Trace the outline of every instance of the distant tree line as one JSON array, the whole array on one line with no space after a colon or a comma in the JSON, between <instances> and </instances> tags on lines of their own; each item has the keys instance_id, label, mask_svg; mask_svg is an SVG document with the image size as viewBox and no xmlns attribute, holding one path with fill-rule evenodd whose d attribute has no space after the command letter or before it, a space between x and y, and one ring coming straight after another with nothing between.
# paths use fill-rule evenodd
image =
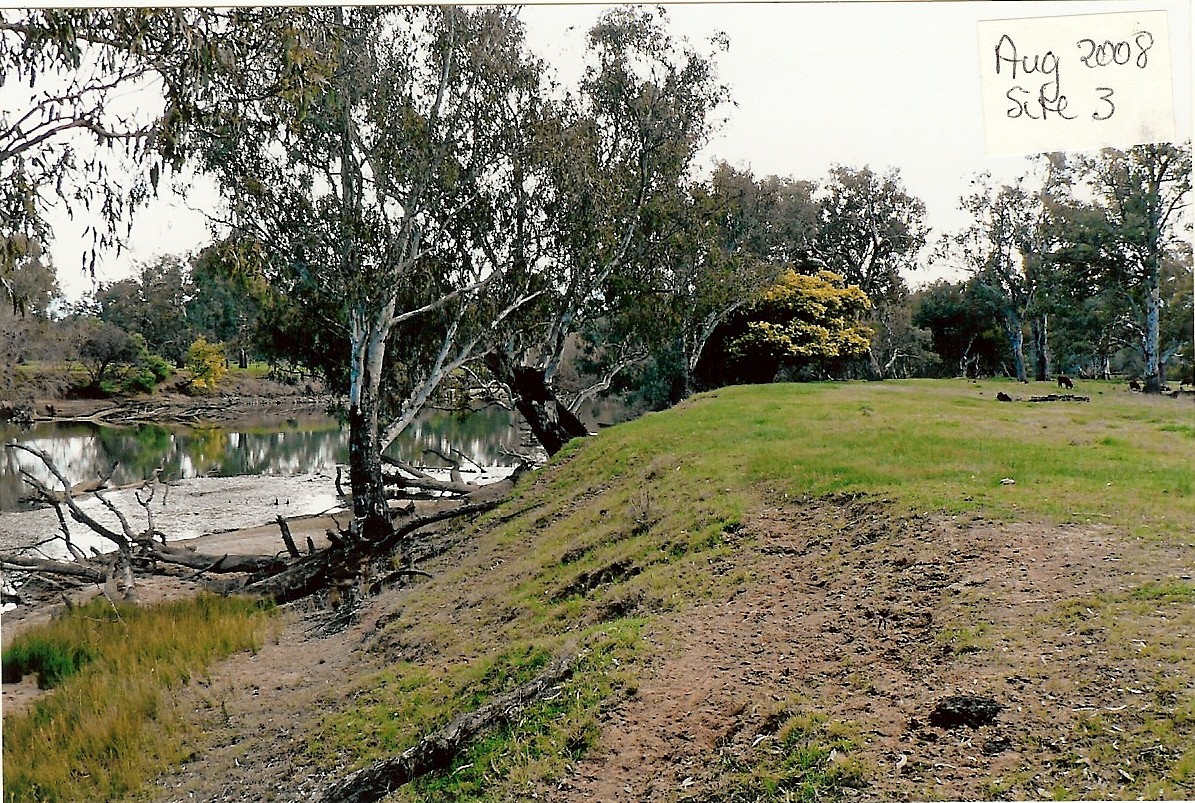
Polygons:
<instances>
[{"instance_id":1,"label":"distant tree line","mask_svg":"<svg viewBox=\"0 0 1195 803\"><path fill-rule=\"evenodd\" d=\"M978 177L962 202L973 224L928 244L924 204L906 191L898 171L835 166L822 181L766 176L721 163L703 178L696 161L729 94L716 77L717 36L704 51L669 34L665 12L625 6L605 12L588 32L586 70L576 86L561 86L543 61L528 50L516 7L430 7L36 10L0 16L0 65L35 85L53 75L71 75L70 92L43 92L36 115L9 121L0 144L0 273L15 310L38 316L38 293L20 290L27 271L45 271L46 212L55 197L95 215L96 248L107 245L166 176L187 167L215 179L223 201L208 213L220 238L196 258L164 257L128 280L103 287L75 315L140 339L134 345L171 364L184 363L197 341L223 343L229 359L287 361L320 373L346 400L355 513L368 535L386 527L380 454L446 383L489 388L518 408L550 454L584 432L577 406L599 393L620 392L656 407L727 382L958 375L1139 374L1150 391L1191 366L1191 259L1184 205L1190 190L1190 145L1153 145L1086 156L1043 156L1011 185ZM112 113L109 93L129 76L159 80L161 106L145 121ZM113 148L134 177L123 180L101 156L81 158L79 139L55 135L69 128ZM906 283L927 248L934 263L965 278L914 290Z\"/></svg>"}]
</instances>

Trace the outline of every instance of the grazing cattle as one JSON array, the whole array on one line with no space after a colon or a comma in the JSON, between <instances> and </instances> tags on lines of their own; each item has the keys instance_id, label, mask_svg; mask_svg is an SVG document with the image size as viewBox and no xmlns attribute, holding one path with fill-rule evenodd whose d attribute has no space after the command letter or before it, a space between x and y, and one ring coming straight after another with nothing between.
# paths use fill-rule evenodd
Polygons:
<instances>
[{"instance_id":1,"label":"grazing cattle","mask_svg":"<svg viewBox=\"0 0 1195 803\"><path fill-rule=\"evenodd\" d=\"M1059 375L1057 379L1057 383L1060 388L1073 389L1074 385L1072 380L1065 375Z\"/></svg>"},{"instance_id":2,"label":"grazing cattle","mask_svg":"<svg viewBox=\"0 0 1195 803\"><path fill-rule=\"evenodd\" d=\"M1009 402L1013 401L1011 397L1007 394L1003 392L998 392L996 397L998 401L1005 402Z\"/></svg>"},{"instance_id":3,"label":"grazing cattle","mask_svg":"<svg viewBox=\"0 0 1195 803\"><path fill-rule=\"evenodd\" d=\"M1142 387L1139 381L1134 379L1129 382L1129 387L1130 391L1141 391Z\"/></svg>"}]
</instances>

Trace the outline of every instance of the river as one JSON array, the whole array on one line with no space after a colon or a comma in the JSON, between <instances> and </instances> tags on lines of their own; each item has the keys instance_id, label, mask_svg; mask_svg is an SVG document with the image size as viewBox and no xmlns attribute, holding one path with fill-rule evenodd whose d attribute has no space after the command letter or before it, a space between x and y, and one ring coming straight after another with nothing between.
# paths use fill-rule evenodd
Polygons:
<instances>
[{"instance_id":1,"label":"river","mask_svg":"<svg viewBox=\"0 0 1195 803\"><path fill-rule=\"evenodd\" d=\"M311 413L299 415L279 423L276 418L251 419L195 427L149 424L115 427L73 423L40 423L30 427L0 426L0 443L13 441L45 451L72 483L92 480L111 471L110 485L125 485L148 477L160 466L163 478L172 481L206 477L334 475L337 466L348 462L348 432L335 417ZM510 466L514 461L506 452L519 449L522 439L517 414L494 406L465 414L433 410L420 415L386 453L417 465L440 466L448 464L424 450L458 450L482 466ZM19 473L24 469L57 489L57 483L37 458L24 451L4 448L0 454L0 513L28 509L21 500L29 493Z\"/></svg>"}]
</instances>

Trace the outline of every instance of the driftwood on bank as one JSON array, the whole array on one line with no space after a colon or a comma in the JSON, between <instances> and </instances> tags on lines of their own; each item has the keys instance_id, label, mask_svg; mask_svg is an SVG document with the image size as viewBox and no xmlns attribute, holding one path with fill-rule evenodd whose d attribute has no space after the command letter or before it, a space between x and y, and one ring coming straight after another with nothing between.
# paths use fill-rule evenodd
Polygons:
<instances>
[{"instance_id":1,"label":"driftwood on bank","mask_svg":"<svg viewBox=\"0 0 1195 803\"><path fill-rule=\"evenodd\" d=\"M48 572L67 577L71 577L95 583L103 583L106 579L106 572L83 563L67 563L21 555L4 554L0 556L0 566L6 569L13 569L27 571Z\"/></svg>"},{"instance_id":2,"label":"driftwood on bank","mask_svg":"<svg viewBox=\"0 0 1195 803\"><path fill-rule=\"evenodd\" d=\"M130 401L109 406L84 415L64 415L51 407L46 410L50 415L30 417L32 422L52 421L59 423L85 423L113 426L168 422L187 424L231 419L243 411L262 411L274 414L322 409L331 400L325 397L296 396L261 400L248 397L222 397L218 399L194 400L182 404L157 401Z\"/></svg>"},{"instance_id":3,"label":"driftwood on bank","mask_svg":"<svg viewBox=\"0 0 1195 803\"><path fill-rule=\"evenodd\" d=\"M342 579L354 577L359 574L363 559L389 554L399 547L406 536L428 526L455 518L480 514L496 507L502 499L495 499L451 508L440 512L414 518L396 529L382 541L366 541L345 532L340 533L330 547L307 555L286 565L281 571L247 584L245 591L269 597L280 604L312 595ZM398 574L425 574L414 569L400 570Z\"/></svg>"},{"instance_id":4,"label":"driftwood on bank","mask_svg":"<svg viewBox=\"0 0 1195 803\"><path fill-rule=\"evenodd\" d=\"M410 488L440 497L444 496L472 498L484 494L488 496L499 490L505 494L531 465L524 460L517 463L511 475L494 483L481 484L465 481L461 469L461 459L456 455L446 455L431 449L440 457L453 463L448 480L440 479L407 462L387 456L382 457L383 464L396 470L400 473L389 472L384 475L384 482L394 490L390 495L395 498L411 498Z\"/></svg>"},{"instance_id":5,"label":"driftwood on bank","mask_svg":"<svg viewBox=\"0 0 1195 803\"><path fill-rule=\"evenodd\" d=\"M490 728L512 722L524 708L545 698L550 690L572 674L575 660L567 656L553 661L537 677L474 711L458 715L441 729L425 737L399 755L378 761L349 775L326 790L320 803L375 803L406 783L431 773L447 769L477 735Z\"/></svg>"},{"instance_id":6,"label":"driftwood on bank","mask_svg":"<svg viewBox=\"0 0 1195 803\"><path fill-rule=\"evenodd\" d=\"M381 538L362 539L352 524L347 530L327 532L331 546L319 551L308 537L308 555L300 554L285 517L276 517L286 549L271 555L237 554L204 554L179 543L167 543L166 537L155 529L151 503L158 476L131 486L149 524L143 529L135 528L121 509L100 489L91 491L120 526L109 526L79 506L74 494L77 486L70 483L48 454L36 448L13 443L8 446L37 456L58 481L62 491L56 491L22 469L22 475L41 500L55 508L62 533L55 539L63 542L72 559L59 561L24 555L0 555L0 569L104 584L132 599L137 573L179 575L178 566L193 571L183 576L191 580L207 574L249 575L236 582L249 592L261 594L282 603L354 582L365 592L405 576L427 575L412 567L398 568L379 580L372 576L371 563L402 548L409 535L423 528L455 518L480 514L501 504L525 466L519 466L509 479L487 485L462 483L458 475L446 484L468 490L444 499L453 506L422 516L414 516L413 508L392 511L392 517L409 516ZM67 516L115 546L115 552L84 555L72 541Z\"/></svg>"},{"instance_id":7,"label":"driftwood on bank","mask_svg":"<svg viewBox=\"0 0 1195 803\"><path fill-rule=\"evenodd\" d=\"M204 554L176 544L163 544L150 542L144 545L146 556L163 562L198 570L203 569L209 572L222 573L275 573L284 570L288 564L287 560L278 556L228 553L221 555Z\"/></svg>"}]
</instances>

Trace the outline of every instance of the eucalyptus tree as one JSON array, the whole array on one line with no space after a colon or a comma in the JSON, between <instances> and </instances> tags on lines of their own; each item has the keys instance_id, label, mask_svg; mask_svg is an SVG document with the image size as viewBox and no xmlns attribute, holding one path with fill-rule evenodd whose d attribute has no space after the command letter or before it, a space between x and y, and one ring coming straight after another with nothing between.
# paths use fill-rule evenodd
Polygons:
<instances>
[{"instance_id":1,"label":"eucalyptus tree","mask_svg":"<svg viewBox=\"0 0 1195 803\"><path fill-rule=\"evenodd\" d=\"M1110 285L1116 287L1133 311L1133 326L1144 360L1144 391L1158 393L1161 386L1161 318L1164 304L1161 278L1168 257L1189 257L1190 252L1181 250L1182 232L1190 230L1190 218L1183 215L1191 185L1192 162L1190 144L1144 144L1127 150L1106 149L1098 154L1074 159L1075 176L1086 183L1094 195L1095 232L1104 254L1099 264L1114 266L1115 274L1105 277Z\"/></svg>"},{"instance_id":2,"label":"eucalyptus tree","mask_svg":"<svg viewBox=\"0 0 1195 803\"><path fill-rule=\"evenodd\" d=\"M917 253L926 242L925 207L923 202L907 193L897 168L879 176L868 167L857 169L837 165L831 169L829 180L822 184L819 200L820 223L815 245L818 256L826 262L827 267L859 287L875 302L890 298L905 286L899 270L914 268Z\"/></svg>"},{"instance_id":3,"label":"eucalyptus tree","mask_svg":"<svg viewBox=\"0 0 1195 803\"><path fill-rule=\"evenodd\" d=\"M189 347L198 333L190 320L187 307L193 293L185 260L175 256L160 256L154 260L140 265L136 276L100 286L94 293L95 305L99 318L131 334L141 334L149 351L164 357L181 367Z\"/></svg>"},{"instance_id":4,"label":"eucalyptus tree","mask_svg":"<svg viewBox=\"0 0 1195 803\"><path fill-rule=\"evenodd\" d=\"M226 201L222 222L232 231L240 259L260 265L280 287L334 302L334 317L322 322L341 343L348 368L347 397L354 513L367 539L381 537L388 527L381 463L382 446L408 424L444 377L468 360L515 302L497 301L490 292L503 279L491 262L476 258L488 221L480 219L496 180L513 170L505 142L511 128L526 121L513 118L512 97L533 95L540 77L538 66L526 58L515 10L497 7L469 10L454 7L308 8L287 11L287 43L277 60L259 60L229 74L234 103L208 102L188 125L184 145L200 155L199 168L217 178ZM390 407L394 421L380 419L385 383L400 365L404 398Z\"/></svg>"},{"instance_id":5,"label":"eucalyptus tree","mask_svg":"<svg viewBox=\"0 0 1195 803\"><path fill-rule=\"evenodd\" d=\"M555 383L565 352L579 340L601 358L602 383L628 363L645 358L660 329L654 327L669 280L650 255L678 231L683 197L694 155L708 137L711 111L725 98L725 89L717 84L711 59L668 35L662 12L624 6L604 13L588 33L589 63L577 92L566 95L558 105L553 153L546 167L544 192L548 194L545 250L528 289L538 294L504 332L504 338L486 357L490 371L510 388L516 404L549 454L587 430L557 394Z\"/></svg>"},{"instance_id":6,"label":"eucalyptus tree","mask_svg":"<svg viewBox=\"0 0 1195 803\"><path fill-rule=\"evenodd\" d=\"M794 268L807 271L813 258L811 244L818 225L814 183L775 176L756 178L750 169L740 169L721 161L706 180L694 183L689 189L684 218L687 225L660 257L669 263L670 318L676 343L674 359L678 376L672 401L692 393L696 370L714 333L737 311L755 302L766 288L775 285L784 271Z\"/></svg>"},{"instance_id":7,"label":"eucalyptus tree","mask_svg":"<svg viewBox=\"0 0 1195 803\"><path fill-rule=\"evenodd\" d=\"M7 275L33 244L45 248L53 242L52 210L88 220L85 232L90 244L82 253L82 268L93 272L100 253L120 246L136 210L154 195L162 177L182 168L185 156L178 137L197 107L218 89L226 96L227 84L215 78L236 62L246 62L284 41L279 14L247 9L37 8L0 11L0 279Z\"/></svg>"},{"instance_id":8,"label":"eucalyptus tree","mask_svg":"<svg viewBox=\"0 0 1195 803\"><path fill-rule=\"evenodd\" d=\"M960 200L961 208L971 214L974 222L964 230L942 237L935 253L935 259L954 261L970 273L979 292L987 296L996 309L1013 357L1015 378L1023 382L1028 381L1025 359L1024 332L1029 315L1036 314L1036 305L1042 289L1044 265L1053 246L1043 192L1029 189L1029 178L1022 177L1012 184L994 185L986 174L972 180L973 192Z\"/></svg>"},{"instance_id":9,"label":"eucalyptus tree","mask_svg":"<svg viewBox=\"0 0 1195 803\"><path fill-rule=\"evenodd\" d=\"M812 249L822 267L839 274L864 291L872 302L871 325L881 336L873 340L867 356L874 376L879 379L889 374L898 363L909 358L916 349L910 346L912 335L900 323L906 318L890 309L905 303L908 290L900 271L915 269L917 254L926 242L925 207L923 201L907 193L897 168L880 175L866 166L858 170L836 164L831 170L829 179L822 184L818 199L819 225ZM882 344L892 344L887 354L880 355L876 348Z\"/></svg>"}]
</instances>

